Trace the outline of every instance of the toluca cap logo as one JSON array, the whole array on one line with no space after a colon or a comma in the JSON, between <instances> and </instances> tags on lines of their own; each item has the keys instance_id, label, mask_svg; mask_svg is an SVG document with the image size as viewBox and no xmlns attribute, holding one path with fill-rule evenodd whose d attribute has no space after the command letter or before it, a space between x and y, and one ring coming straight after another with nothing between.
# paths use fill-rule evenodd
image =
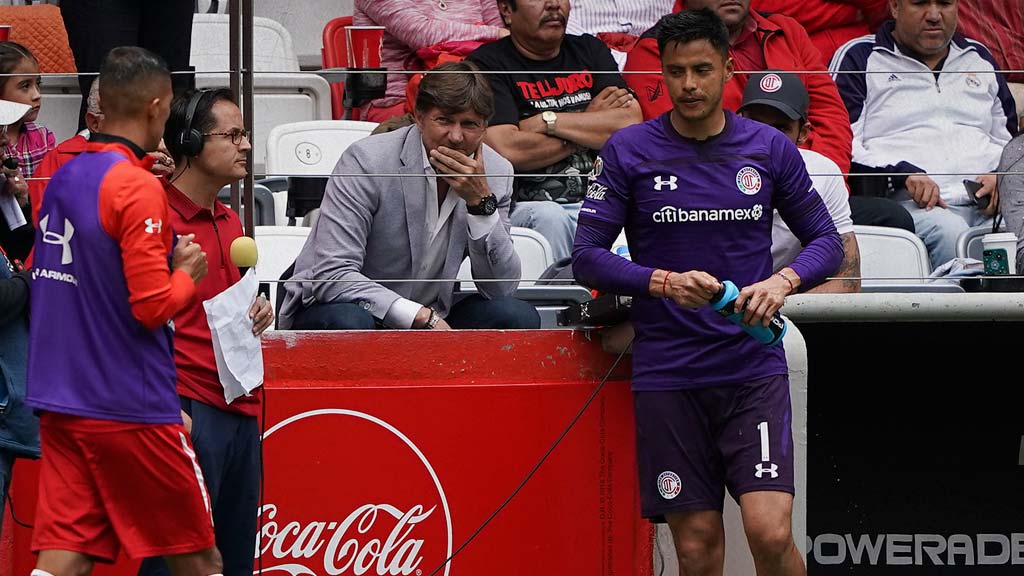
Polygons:
<instances>
[{"instance_id":1,"label":"toluca cap logo","mask_svg":"<svg viewBox=\"0 0 1024 576\"><path fill-rule=\"evenodd\" d=\"M758 171L754 168L748 166L739 170L736 177L736 184L740 192L746 195L755 195L761 190L762 180Z\"/></svg>"},{"instance_id":2,"label":"toluca cap logo","mask_svg":"<svg viewBox=\"0 0 1024 576\"><path fill-rule=\"evenodd\" d=\"M262 573L286 576L427 576L452 554L452 520L443 486L428 458L410 436L378 416L348 409L321 409L297 414L273 426L263 435L267 461L275 462L275 468L266 470L266 500L260 512L263 524L256 545L257 558L262 551ZM447 565L435 576L448 576L451 564Z\"/></svg>"},{"instance_id":3,"label":"toluca cap logo","mask_svg":"<svg viewBox=\"0 0 1024 576\"><path fill-rule=\"evenodd\" d=\"M767 93L773 93L782 88L782 79L778 74L770 73L762 77L760 81L760 89Z\"/></svg>"},{"instance_id":4,"label":"toluca cap logo","mask_svg":"<svg viewBox=\"0 0 1024 576\"><path fill-rule=\"evenodd\" d=\"M657 482L660 495L667 500L672 500L680 494L682 486L680 477L675 473L671 471L664 471L658 477Z\"/></svg>"}]
</instances>

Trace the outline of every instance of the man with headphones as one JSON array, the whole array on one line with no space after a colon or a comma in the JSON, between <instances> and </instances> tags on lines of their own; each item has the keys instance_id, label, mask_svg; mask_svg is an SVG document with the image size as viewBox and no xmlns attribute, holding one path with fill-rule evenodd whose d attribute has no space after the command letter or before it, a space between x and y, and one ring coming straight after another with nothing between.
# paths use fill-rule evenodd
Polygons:
<instances>
[{"instance_id":1,"label":"man with headphones","mask_svg":"<svg viewBox=\"0 0 1024 576\"><path fill-rule=\"evenodd\" d=\"M257 418L260 408L260 395L244 396L226 403L216 365L209 326L203 304L240 280L240 270L230 262L230 244L244 233L238 214L216 200L221 188L246 176L246 152L252 149L240 111L228 89L190 91L173 101L163 137L177 169L163 182L170 209L170 222L175 234L192 234L205 249L210 264L208 274L197 284L196 293L175 318L175 359L178 372L178 391L183 411L192 417L192 440L210 497L217 545L222 554L224 575L251 576L255 543L259 488L260 457L259 446L260 434ZM256 337L273 324L274 314L268 301L259 295L248 311L253 323L252 332ZM149 576L168 573L166 563L158 557L145 560L138 574Z\"/></svg>"}]
</instances>

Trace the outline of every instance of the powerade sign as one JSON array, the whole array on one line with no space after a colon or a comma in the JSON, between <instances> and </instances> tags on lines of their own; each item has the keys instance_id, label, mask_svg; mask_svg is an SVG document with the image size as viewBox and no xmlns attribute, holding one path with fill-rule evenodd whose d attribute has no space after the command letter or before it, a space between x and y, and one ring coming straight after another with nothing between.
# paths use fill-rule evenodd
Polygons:
<instances>
[{"instance_id":1,"label":"powerade sign","mask_svg":"<svg viewBox=\"0 0 1024 576\"><path fill-rule=\"evenodd\" d=\"M808 561L821 566L949 566L972 567L997 566L1024 566L1024 533L1008 534L954 534L950 535L930 534L821 534L807 540Z\"/></svg>"},{"instance_id":2,"label":"powerade sign","mask_svg":"<svg viewBox=\"0 0 1024 576\"><path fill-rule=\"evenodd\" d=\"M807 539L803 542L810 576L1024 576L1024 388L1021 383L1021 321L975 322L839 322L826 320L819 322L796 322L808 346L807 431ZM955 347L958 342L985 342L973 358ZM795 441L802 441L800 430L794 430Z\"/></svg>"}]
</instances>

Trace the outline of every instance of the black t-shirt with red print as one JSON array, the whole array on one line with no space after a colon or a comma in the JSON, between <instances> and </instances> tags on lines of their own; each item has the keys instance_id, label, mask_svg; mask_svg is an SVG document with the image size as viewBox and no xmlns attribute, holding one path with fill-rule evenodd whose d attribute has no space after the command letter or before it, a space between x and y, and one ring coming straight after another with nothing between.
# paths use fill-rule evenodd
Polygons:
<instances>
[{"instance_id":1,"label":"black t-shirt with red print","mask_svg":"<svg viewBox=\"0 0 1024 576\"><path fill-rule=\"evenodd\" d=\"M557 112L582 112L596 96L608 86L627 87L608 48L601 40L589 35L576 36L566 34L559 55L550 60L542 61L529 59L518 52L509 37L481 46L467 58L478 64L481 69L491 71L509 71L511 74L488 74L495 101L495 114L490 125L515 124L524 119L549 110ZM614 74L591 74L595 71L614 72ZM567 74L556 72L573 72Z\"/></svg>"},{"instance_id":2,"label":"black t-shirt with red print","mask_svg":"<svg viewBox=\"0 0 1024 576\"><path fill-rule=\"evenodd\" d=\"M546 111L563 112L583 112L595 97L609 86L627 88L608 47L600 40L590 35L567 35L557 57L544 61L533 60L521 54L508 37L482 46L467 57L485 71L508 71L508 74L487 74L494 94L495 113L490 126L514 124ZM590 172L597 151L582 150L545 168L530 171L549 174L583 174L576 178L554 177L517 177L514 188L516 201L551 200L563 203L580 202L583 196L585 175Z\"/></svg>"}]
</instances>

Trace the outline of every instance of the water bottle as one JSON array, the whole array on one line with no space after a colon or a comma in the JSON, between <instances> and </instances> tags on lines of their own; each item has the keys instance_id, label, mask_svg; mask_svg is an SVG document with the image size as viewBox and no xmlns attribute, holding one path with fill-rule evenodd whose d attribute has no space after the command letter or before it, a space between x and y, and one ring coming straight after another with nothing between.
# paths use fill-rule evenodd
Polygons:
<instances>
[{"instance_id":1,"label":"water bottle","mask_svg":"<svg viewBox=\"0 0 1024 576\"><path fill-rule=\"evenodd\" d=\"M716 295L711 298L710 304L716 312L742 328L751 336L764 344L771 346L775 345L782 341L787 329L787 325L780 313L776 312L771 319L770 325L766 327L759 324L753 326L743 323L743 311L736 311L734 305L740 291L733 282L726 280L722 282L722 287Z\"/></svg>"},{"instance_id":2,"label":"water bottle","mask_svg":"<svg viewBox=\"0 0 1024 576\"><path fill-rule=\"evenodd\" d=\"M618 244L613 247L613 252L618 255L628 260L631 260L631 258L628 246L624 244Z\"/></svg>"}]
</instances>

